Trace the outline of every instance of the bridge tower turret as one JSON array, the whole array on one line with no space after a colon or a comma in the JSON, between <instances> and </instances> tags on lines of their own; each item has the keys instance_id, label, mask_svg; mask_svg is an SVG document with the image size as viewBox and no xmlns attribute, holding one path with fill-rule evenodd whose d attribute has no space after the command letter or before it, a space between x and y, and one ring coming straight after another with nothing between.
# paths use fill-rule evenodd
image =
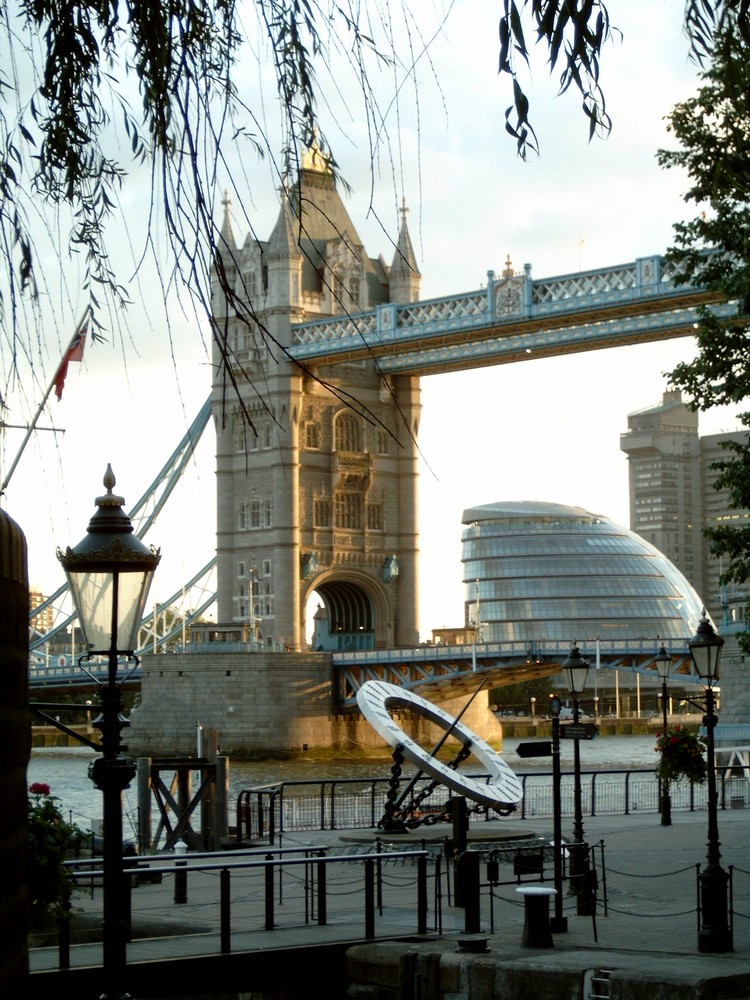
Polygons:
<instances>
[{"instance_id":1,"label":"bridge tower turret","mask_svg":"<svg viewBox=\"0 0 750 1000\"><path fill-rule=\"evenodd\" d=\"M397 243L389 273L389 286L391 302L399 304L419 301L421 277L406 220L408 209L403 198L401 210L402 219Z\"/></svg>"},{"instance_id":2,"label":"bridge tower turret","mask_svg":"<svg viewBox=\"0 0 750 1000\"><path fill-rule=\"evenodd\" d=\"M418 376L383 377L374 359L300 368L284 351L295 344L295 326L319 318L350 316L355 323L359 314L389 301L411 301L418 296L419 272L403 214L394 268L368 256L338 192L331 166L317 147L301 157L299 178L282 193L279 216L267 243L248 237L240 253L235 287L248 297L242 316L214 317L226 325L234 386L229 387L218 356L212 403L217 433L218 622L257 638L264 649L306 650L314 637L305 634L308 603L314 592L325 611L326 628L315 628L315 649L381 648L417 645L417 436L421 403Z\"/></svg>"}]
</instances>

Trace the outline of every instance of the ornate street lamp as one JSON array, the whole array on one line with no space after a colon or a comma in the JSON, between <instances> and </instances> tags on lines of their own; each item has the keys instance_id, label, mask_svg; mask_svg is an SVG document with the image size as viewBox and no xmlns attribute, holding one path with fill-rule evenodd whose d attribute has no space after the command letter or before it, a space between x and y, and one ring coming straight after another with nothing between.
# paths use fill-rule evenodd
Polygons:
<instances>
[{"instance_id":1,"label":"ornate street lamp","mask_svg":"<svg viewBox=\"0 0 750 1000\"><path fill-rule=\"evenodd\" d=\"M663 644L655 658L655 666L662 683L662 699L663 733L667 731L668 723L667 684L673 659L666 650ZM668 783L661 783L660 792L660 812L662 825L671 825L671 799Z\"/></svg>"},{"instance_id":2,"label":"ornate street lamp","mask_svg":"<svg viewBox=\"0 0 750 1000\"><path fill-rule=\"evenodd\" d=\"M555 913L550 919L550 928L553 933L568 931L567 918L563 913L562 886L563 876L562 853L561 806L560 732L560 721L561 701L559 697L551 694L549 703L552 722L551 727L552 747L553 791L553 829L554 859Z\"/></svg>"},{"instance_id":3,"label":"ornate street lamp","mask_svg":"<svg viewBox=\"0 0 750 1000\"><path fill-rule=\"evenodd\" d=\"M583 829L580 754L580 742L577 736L573 739L574 749L574 814L573 843L569 846L570 864L570 884L577 897L578 903L577 912L581 915L588 915L587 894L584 890L589 870L588 846L585 842ZM580 720L580 711L579 696L585 688L589 667L588 662L582 657L575 642L570 653L562 665L567 678L568 688L573 700L573 724L577 726Z\"/></svg>"},{"instance_id":4,"label":"ornate street lamp","mask_svg":"<svg viewBox=\"0 0 750 1000\"><path fill-rule=\"evenodd\" d=\"M733 938L728 916L728 875L720 864L720 844L718 830L718 796L716 782L714 742L714 730L718 720L715 711L714 689L719 679L719 662L724 639L716 633L705 615L705 610L695 635L688 643L690 653L696 672L705 685L705 703L706 713L702 719L706 729L708 800L708 819L707 864L699 875L700 897L700 926L698 940L698 950L702 952L719 953L733 950Z\"/></svg>"},{"instance_id":5,"label":"ornate street lamp","mask_svg":"<svg viewBox=\"0 0 750 1000\"><path fill-rule=\"evenodd\" d=\"M115 478L109 465L103 480L107 493L96 500L97 509L91 518L86 535L76 547L56 552L67 577L86 651L78 663L97 655L107 656L107 684L100 687L100 712L91 724L101 732L101 756L91 763L88 774L103 795L103 964L106 1000L120 1000L128 996L123 987L126 966L127 910L125 887L122 872L122 792L128 787L136 772L134 762L121 753L127 749L121 742L121 730L130 724L123 716L118 669L122 657L132 670L139 662L135 655L138 633L154 572L160 560L159 551L146 546L134 535L131 521L123 510L124 499L112 494Z\"/></svg>"}]
</instances>

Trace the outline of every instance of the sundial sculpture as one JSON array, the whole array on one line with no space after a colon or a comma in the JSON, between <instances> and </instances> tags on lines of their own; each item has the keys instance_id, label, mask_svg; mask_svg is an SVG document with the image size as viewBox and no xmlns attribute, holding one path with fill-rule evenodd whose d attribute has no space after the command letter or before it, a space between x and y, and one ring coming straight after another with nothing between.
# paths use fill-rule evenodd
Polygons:
<instances>
[{"instance_id":1,"label":"sundial sculpture","mask_svg":"<svg viewBox=\"0 0 750 1000\"><path fill-rule=\"evenodd\" d=\"M478 804L474 808L488 807L505 816L514 812L522 797L522 789L518 778L497 752L460 722L460 716L454 719L441 709L406 689L392 684L375 680L365 682L356 694L359 709L378 734L392 746L394 762L383 817L377 826L390 832L405 832L422 824L428 825L448 818L442 813L423 813L423 803L440 784ZM390 712L399 709L408 710L426 719L445 730L443 736L433 751L427 751L403 731ZM434 756L450 735L462 744L455 757L447 763ZM473 754L488 777L479 778L458 772L459 765ZM417 776L411 780L405 791L399 795L402 765L406 758L419 769ZM420 774L426 774L433 780L418 792L414 791Z\"/></svg>"}]
</instances>

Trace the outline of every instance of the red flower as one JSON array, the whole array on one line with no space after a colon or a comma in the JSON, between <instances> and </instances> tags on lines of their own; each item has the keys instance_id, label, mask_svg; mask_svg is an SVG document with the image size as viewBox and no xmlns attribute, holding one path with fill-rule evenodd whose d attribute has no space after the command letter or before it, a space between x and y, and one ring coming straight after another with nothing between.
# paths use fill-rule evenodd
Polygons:
<instances>
[{"instance_id":1,"label":"red flower","mask_svg":"<svg viewBox=\"0 0 750 1000\"><path fill-rule=\"evenodd\" d=\"M48 784L41 782L34 782L29 787L29 792L36 795L50 795L50 787Z\"/></svg>"}]
</instances>

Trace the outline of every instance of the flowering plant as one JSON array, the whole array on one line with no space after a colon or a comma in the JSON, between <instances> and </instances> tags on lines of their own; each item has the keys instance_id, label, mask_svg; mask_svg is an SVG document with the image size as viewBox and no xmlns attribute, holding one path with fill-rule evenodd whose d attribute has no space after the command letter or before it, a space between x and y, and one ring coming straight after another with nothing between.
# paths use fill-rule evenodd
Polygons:
<instances>
[{"instance_id":1,"label":"flowering plant","mask_svg":"<svg viewBox=\"0 0 750 1000\"><path fill-rule=\"evenodd\" d=\"M658 776L666 785L684 776L694 783L701 783L705 780L707 768L704 757L705 741L699 734L687 730L679 724L667 728L663 733L658 734L655 750L660 753L660 759L656 769Z\"/></svg>"},{"instance_id":2,"label":"flowering plant","mask_svg":"<svg viewBox=\"0 0 750 1000\"><path fill-rule=\"evenodd\" d=\"M67 870L61 863L68 854L77 852L86 835L84 831L63 819L56 796L52 796L48 783L34 782L29 787L28 812L28 885L32 924L39 924L48 915L52 915L67 907L70 899L72 882Z\"/></svg>"}]
</instances>

